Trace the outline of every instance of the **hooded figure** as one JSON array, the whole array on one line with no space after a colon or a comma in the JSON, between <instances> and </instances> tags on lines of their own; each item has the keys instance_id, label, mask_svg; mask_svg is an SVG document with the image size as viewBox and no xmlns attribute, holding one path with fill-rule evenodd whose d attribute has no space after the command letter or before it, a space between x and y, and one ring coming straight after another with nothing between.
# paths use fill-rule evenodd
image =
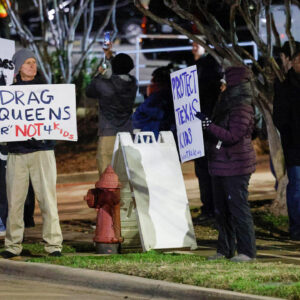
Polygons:
<instances>
[{"instance_id":1,"label":"hooded figure","mask_svg":"<svg viewBox=\"0 0 300 300\"><path fill-rule=\"evenodd\" d=\"M87 88L86 93L87 96L93 98L97 98L99 103L99 117L98 134L99 138L96 158L99 174L103 172L107 166L111 161L116 134L119 132L132 132L132 112L137 90L137 79L128 73L134 68L133 60L126 54L121 53L112 58L111 63L107 60L107 69L103 72L95 77Z\"/></svg>"},{"instance_id":2,"label":"hooded figure","mask_svg":"<svg viewBox=\"0 0 300 300\"><path fill-rule=\"evenodd\" d=\"M152 131L157 139L160 131L172 131L176 139L176 128L174 110L173 100L171 90L170 69L167 65L166 67L160 67L154 70L152 74L152 79L150 84L147 89L147 97L143 103L138 107L133 115L133 124L135 129L139 129L142 131Z\"/></svg>"},{"instance_id":3,"label":"hooded figure","mask_svg":"<svg viewBox=\"0 0 300 300\"><path fill-rule=\"evenodd\" d=\"M249 261L255 258L256 254L255 237L253 221L248 202L248 186L251 174L255 171L256 161L255 153L252 145L251 138L254 122L254 113L252 105L251 106L253 97L250 80L250 71L244 67L230 67L225 70L225 79L227 83L227 88L221 94L220 98L217 103L211 120L202 113L199 112L195 115L202 120L202 125L207 133L209 146L207 150L209 171L212 177L213 189L213 195L215 210L215 216L219 232L217 252L211 259L228 258L236 262ZM237 256L234 256L237 249Z\"/></svg>"}]
</instances>

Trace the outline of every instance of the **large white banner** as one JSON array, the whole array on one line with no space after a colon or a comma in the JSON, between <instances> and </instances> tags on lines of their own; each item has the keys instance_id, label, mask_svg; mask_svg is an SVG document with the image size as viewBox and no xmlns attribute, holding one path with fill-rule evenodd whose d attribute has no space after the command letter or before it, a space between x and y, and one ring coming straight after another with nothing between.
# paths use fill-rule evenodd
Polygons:
<instances>
[{"instance_id":1,"label":"large white banner","mask_svg":"<svg viewBox=\"0 0 300 300\"><path fill-rule=\"evenodd\" d=\"M187 68L171 73L171 80L175 114L177 131L178 143L181 161L183 162L195 159L196 158L204 156L204 150L202 126L201 121L195 117L196 112L200 110L200 102L197 71L196 65Z\"/></svg>"},{"instance_id":2,"label":"large white banner","mask_svg":"<svg viewBox=\"0 0 300 300\"><path fill-rule=\"evenodd\" d=\"M0 38L0 77L1 77L3 73L6 83L6 85L9 85L13 83L14 71L14 65L12 62L12 58L15 52L15 42L11 40L5 39Z\"/></svg>"},{"instance_id":3,"label":"large white banner","mask_svg":"<svg viewBox=\"0 0 300 300\"><path fill-rule=\"evenodd\" d=\"M33 138L37 140L62 140L77 141L76 103L75 85L71 84L56 84L52 85L28 85L0 86L0 142L23 141Z\"/></svg>"}]
</instances>

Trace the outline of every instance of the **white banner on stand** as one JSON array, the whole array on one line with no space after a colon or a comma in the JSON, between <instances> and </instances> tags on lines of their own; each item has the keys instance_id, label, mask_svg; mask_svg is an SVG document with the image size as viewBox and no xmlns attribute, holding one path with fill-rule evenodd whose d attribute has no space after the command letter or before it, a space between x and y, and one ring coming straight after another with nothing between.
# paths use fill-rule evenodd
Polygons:
<instances>
[{"instance_id":1,"label":"white banner on stand","mask_svg":"<svg viewBox=\"0 0 300 300\"><path fill-rule=\"evenodd\" d=\"M75 84L54 84L52 85L26 85L0 86L0 142L24 141L33 138L37 140L60 140L77 141L76 103Z\"/></svg>"},{"instance_id":2,"label":"white banner on stand","mask_svg":"<svg viewBox=\"0 0 300 300\"><path fill-rule=\"evenodd\" d=\"M204 156L204 150L202 126L201 121L195 117L196 112L200 111L200 102L197 71L196 65L187 68L171 73L171 80L175 114L177 131L178 143L180 154L181 162L192 160L196 158Z\"/></svg>"},{"instance_id":3,"label":"white banner on stand","mask_svg":"<svg viewBox=\"0 0 300 300\"><path fill-rule=\"evenodd\" d=\"M6 85L10 85L13 83L14 71L14 65L12 62L12 58L15 52L15 42L12 40L4 39L0 38L0 77L1 77L3 73L6 83Z\"/></svg>"}]
</instances>

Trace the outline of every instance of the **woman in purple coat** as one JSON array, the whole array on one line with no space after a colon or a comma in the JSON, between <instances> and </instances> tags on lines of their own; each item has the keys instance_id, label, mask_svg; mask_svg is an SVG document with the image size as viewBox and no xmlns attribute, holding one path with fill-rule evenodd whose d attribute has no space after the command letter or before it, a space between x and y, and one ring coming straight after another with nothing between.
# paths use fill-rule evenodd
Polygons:
<instances>
[{"instance_id":1,"label":"woman in purple coat","mask_svg":"<svg viewBox=\"0 0 300 300\"><path fill-rule=\"evenodd\" d=\"M212 177L213 189L213 194L215 209L215 215L219 233L217 248L217 253L209 259L229 258L233 261L238 262L250 261L254 259L256 255L255 237L253 221L248 202L248 185L251 174L255 171L256 161L255 153L251 141L251 134L253 130L254 120L254 113L252 105L252 100L253 96L250 81L250 73L248 69L244 67L228 67L225 72L225 78L227 85L226 89L222 92L213 114L211 121L205 115L199 112L195 115L202 120L202 126L208 132L209 140L209 147L207 150L209 171ZM234 257L236 249L238 254Z\"/></svg>"}]
</instances>

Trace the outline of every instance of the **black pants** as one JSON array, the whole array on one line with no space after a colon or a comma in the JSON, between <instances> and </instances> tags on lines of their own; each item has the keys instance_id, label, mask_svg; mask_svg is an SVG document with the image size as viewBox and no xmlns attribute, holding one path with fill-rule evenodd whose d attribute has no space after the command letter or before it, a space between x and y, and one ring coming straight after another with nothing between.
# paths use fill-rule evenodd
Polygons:
<instances>
[{"instance_id":1,"label":"black pants","mask_svg":"<svg viewBox=\"0 0 300 300\"><path fill-rule=\"evenodd\" d=\"M215 212L215 216L219 232L217 252L223 254L228 258L233 257L236 249L238 254L244 254L252 258L256 256L255 234L253 221L248 202L248 187L250 175L243 175L241 176L230 176L226 177L220 176L214 176L212 177Z\"/></svg>"},{"instance_id":2,"label":"black pants","mask_svg":"<svg viewBox=\"0 0 300 300\"><path fill-rule=\"evenodd\" d=\"M35 201L35 197L33 187L31 181L29 183L29 187L27 196L24 207L24 221L25 227L34 227L35 225L34 219Z\"/></svg>"},{"instance_id":3,"label":"black pants","mask_svg":"<svg viewBox=\"0 0 300 300\"><path fill-rule=\"evenodd\" d=\"M212 182L211 177L208 171L208 164L207 159L206 157L202 157L194 160L195 166L195 171L196 175L198 178L200 193L201 201L203 205L202 204L201 211L202 213L208 215L213 215L214 213L213 195L212 186Z\"/></svg>"},{"instance_id":4,"label":"black pants","mask_svg":"<svg viewBox=\"0 0 300 300\"><path fill-rule=\"evenodd\" d=\"M8 210L8 206L6 188L6 161L7 151L7 147L5 146L0 145L0 217L5 226L6 224L7 214Z\"/></svg>"}]
</instances>

